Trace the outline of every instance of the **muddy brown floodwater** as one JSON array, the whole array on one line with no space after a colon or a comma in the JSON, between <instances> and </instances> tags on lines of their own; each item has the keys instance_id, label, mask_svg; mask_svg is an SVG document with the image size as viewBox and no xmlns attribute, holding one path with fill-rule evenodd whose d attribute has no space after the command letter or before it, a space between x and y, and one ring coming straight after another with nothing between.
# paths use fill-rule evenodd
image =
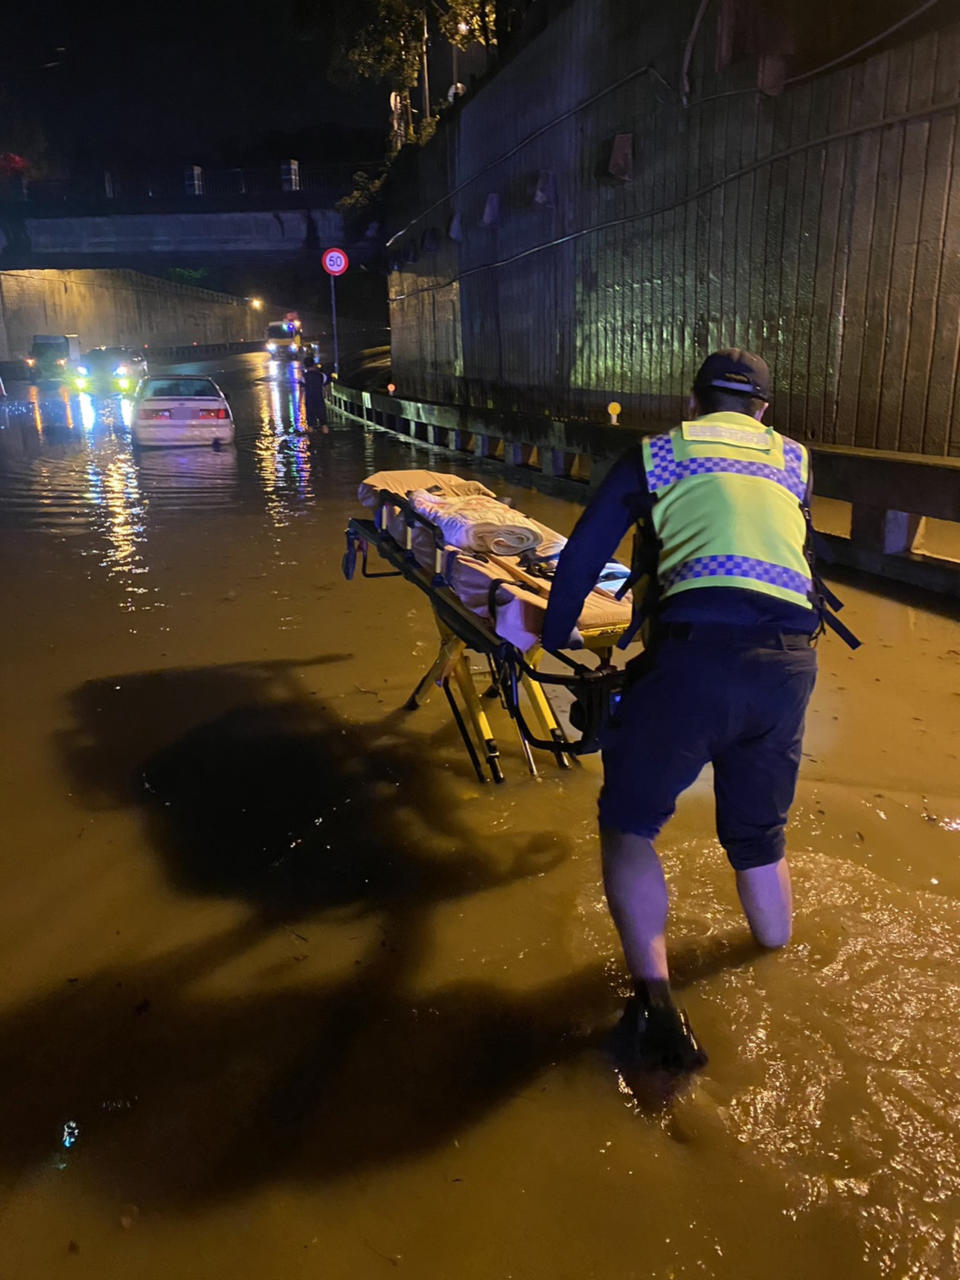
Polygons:
<instances>
[{"instance_id":1,"label":"muddy brown floodwater","mask_svg":"<svg viewBox=\"0 0 960 1280\"><path fill-rule=\"evenodd\" d=\"M122 405L11 396L0 440L3 709L0 1063L0 1274L4 1279L361 1280L402 1273L420 1280L949 1279L960 1276L960 1087L956 1071L960 1007L960 637L955 619L928 600L892 596L862 580L843 584L850 620L867 642L858 654L825 640L790 841L797 896L796 939L786 953L760 955L750 946L713 828L708 778L687 795L661 844L674 896L669 934L678 984L711 1066L672 1098L635 1095L602 1049L625 983L619 951L601 896L593 822L599 763L532 781L504 728L505 787L477 785L440 698L411 716L398 711L435 648L425 601L405 582L341 579L342 532L364 473L406 463L448 469L449 458L344 424L315 440L291 430L289 382L264 380L259 357L238 357L223 373L240 424L238 450L132 454ZM533 514L565 531L578 515L574 504L495 480Z\"/></svg>"}]
</instances>

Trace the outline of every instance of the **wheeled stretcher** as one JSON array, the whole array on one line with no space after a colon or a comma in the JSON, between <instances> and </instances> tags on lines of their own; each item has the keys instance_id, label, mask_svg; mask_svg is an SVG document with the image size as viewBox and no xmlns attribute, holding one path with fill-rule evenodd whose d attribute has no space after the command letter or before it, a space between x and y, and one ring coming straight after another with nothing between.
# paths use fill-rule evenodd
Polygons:
<instances>
[{"instance_id":1,"label":"wheeled stretcher","mask_svg":"<svg viewBox=\"0 0 960 1280\"><path fill-rule=\"evenodd\" d=\"M623 673L609 665L613 647L630 622L631 606L602 585L590 593L577 624L585 650L596 656L597 664L591 667L559 652L554 655L566 669L558 673L539 670L544 651L539 640L550 589L549 566L529 555L510 556L452 546L443 527L415 507L410 495L465 496L479 491L494 498L484 486L440 473L424 471L377 472L361 485L359 497L372 516L349 520L343 566L345 577L353 579L358 563L364 577L402 576L427 595L439 632L439 652L405 704L412 710L424 703L435 685L441 688L479 780L504 781L500 752L486 709L497 700L513 721L528 768L536 776L535 749L549 752L561 768L569 768L573 758L598 750L601 731L622 687ZM581 736L573 737L561 727L550 695L564 689L574 700L570 720ZM564 539L552 530L521 515L523 522L536 527L545 548L561 547ZM485 660L483 691L479 693L468 655L475 653ZM370 547L392 567L373 571L369 563Z\"/></svg>"}]
</instances>

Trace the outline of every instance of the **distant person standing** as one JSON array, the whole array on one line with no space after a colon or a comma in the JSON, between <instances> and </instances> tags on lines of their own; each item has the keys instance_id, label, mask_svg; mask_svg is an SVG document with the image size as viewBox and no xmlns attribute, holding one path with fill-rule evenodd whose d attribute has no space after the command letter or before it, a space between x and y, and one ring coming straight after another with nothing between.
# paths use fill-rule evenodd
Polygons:
<instances>
[{"instance_id":1,"label":"distant person standing","mask_svg":"<svg viewBox=\"0 0 960 1280\"><path fill-rule=\"evenodd\" d=\"M306 356L303 361L302 394L302 403L305 410L307 427L327 428L325 393L327 377L320 366L318 366L313 356Z\"/></svg>"}]
</instances>

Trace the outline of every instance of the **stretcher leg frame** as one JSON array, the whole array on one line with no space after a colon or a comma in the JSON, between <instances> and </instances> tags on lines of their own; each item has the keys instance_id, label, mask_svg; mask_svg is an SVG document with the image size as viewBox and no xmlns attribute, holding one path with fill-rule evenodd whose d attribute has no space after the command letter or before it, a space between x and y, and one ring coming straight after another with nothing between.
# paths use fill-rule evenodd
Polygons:
<instances>
[{"instance_id":1,"label":"stretcher leg frame","mask_svg":"<svg viewBox=\"0 0 960 1280\"><path fill-rule=\"evenodd\" d=\"M485 759L493 780L498 783L504 780L500 759L500 753L487 716L477 693L470 669L465 642L434 614L441 641L437 658L418 684L406 705L408 710L415 710L426 702L432 685L441 685L480 780L486 780L479 766L477 747ZM456 680L475 741L469 737L469 729L452 695L450 679Z\"/></svg>"},{"instance_id":2,"label":"stretcher leg frame","mask_svg":"<svg viewBox=\"0 0 960 1280\"><path fill-rule=\"evenodd\" d=\"M484 784L486 781L476 749L450 687L449 677L444 677L441 683L443 691L447 699L450 709L479 781Z\"/></svg>"},{"instance_id":3,"label":"stretcher leg frame","mask_svg":"<svg viewBox=\"0 0 960 1280\"><path fill-rule=\"evenodd\" d=\"M555 753L557 761L561 768L571 768L570 759L562 750L561 745L565 739L543 687L525 675L521 679L520 684L530 703L537 721L545 737L552 739L558 745ZM540 645L535 645L524 655L532 668L537 668L544 652Z\"/></svg>"},{"instance_id":4,"label":"stretcher leg frame","mask_svg":"<svg viewBox=\"0 0 960 1280\"><path fill-rule=\"evenodd\" d=\"M465 650L455 665L453 672L460 690L470 720L478 741L481 745L493 780L498 783L503 782L504 778L499 758L499 748L493 735L488 719L477 694Z\"/></svg>"},{"instance_id":5,"label":"stretcher leg frame","mask_svg":"<svg viewBox=\"0 0 960 1280\"><path fill-rule=\"evenodd\" d=\"M465 650L465 644L451 629L445 628L438 618L434 615L441 637L441 643L437 658L422 678L406 703L407 710L415 710L428 700L432 686L440 686L453 669Z\"/></svg>"},{"instance_id":6,"label":"stretcher leg frame","mask_svg":"<svg viewBox=\"0 0 960 1280\"><path fill-rule=\"evenodd\" d=\"M484 698L489 699L496 698L505 712L510 713L492 655L488 653L486 657L492 683L484 691ZM512 717L521 748L531 776L537 779L540 775L531 748L518 721Z\"/></svg>"}]
</instances>

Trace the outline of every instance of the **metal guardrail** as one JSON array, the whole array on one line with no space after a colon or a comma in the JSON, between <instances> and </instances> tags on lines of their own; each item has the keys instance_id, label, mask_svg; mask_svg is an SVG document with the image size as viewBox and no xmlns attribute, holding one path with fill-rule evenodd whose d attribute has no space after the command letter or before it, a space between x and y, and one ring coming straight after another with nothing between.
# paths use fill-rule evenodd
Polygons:
<instances>
[{"instance_id":1,"label":"metal guardrail","mask_svg":"<svg viewBox=\"0 0 960 1280\"><path fill-rule=\"evenodd\" d=\"M225 354L240 354L250 351L264 351L264 338L227 342L200 344L194 343L168 347L152 347L146 348L151 359L174 360L204 359L210 356Z\"/></svg>"},{"instance_id":2,"label":"metal guardrail","mask_svg":"<svg viewBox=\"0 0 960 1280\"><path fill-rule=\"evenodd\" d=\"M826 540L837 563L946 594L960 596L960 562L913 552L925 517L957 523L960 537L960 458L937 458L916 454L885 453L867 449L811 445L816 496L849 502L852 509L851 537L829 536ZM389 430L412 441L520 468L560 485L567 495L584 501L620 453L647 434L635 428L501 413L464 406L448 406L405 399L334 383L331 393L332 405L344 418Z\"/></svg>"},{"instance_id":3,"label":"metal guardrail","mask_svg":"<svg viewBox=\"0 0 960 1280\"><path fill-rule=\"evenodd\" d=\"M163 347L151 346L143 348L150 360L169 361L177 361L204 360L213 356L262 351L265 345L262 338L229 342L200 344L194 343ZM0 378L12 382L27 380L30 371L24 360L21 358L0 360Z\"/></svg>"},{"instance_id":4,"label":"metal guardrail","mask_svg":"<svg viewBox=\"0 0 960 1280\"><path fill-rule=\"evenodd\" d=\"M334 406L347 417L384 428L422 443L499 461L510 466L528 468L552 479L565 480L586 489L632 441L642 439L642 433L634 429L595 423L531 417L463 406L448 406L393 397L378 392L356 389L335 383L331 395Z\"/></svg>"}]
</instances>

